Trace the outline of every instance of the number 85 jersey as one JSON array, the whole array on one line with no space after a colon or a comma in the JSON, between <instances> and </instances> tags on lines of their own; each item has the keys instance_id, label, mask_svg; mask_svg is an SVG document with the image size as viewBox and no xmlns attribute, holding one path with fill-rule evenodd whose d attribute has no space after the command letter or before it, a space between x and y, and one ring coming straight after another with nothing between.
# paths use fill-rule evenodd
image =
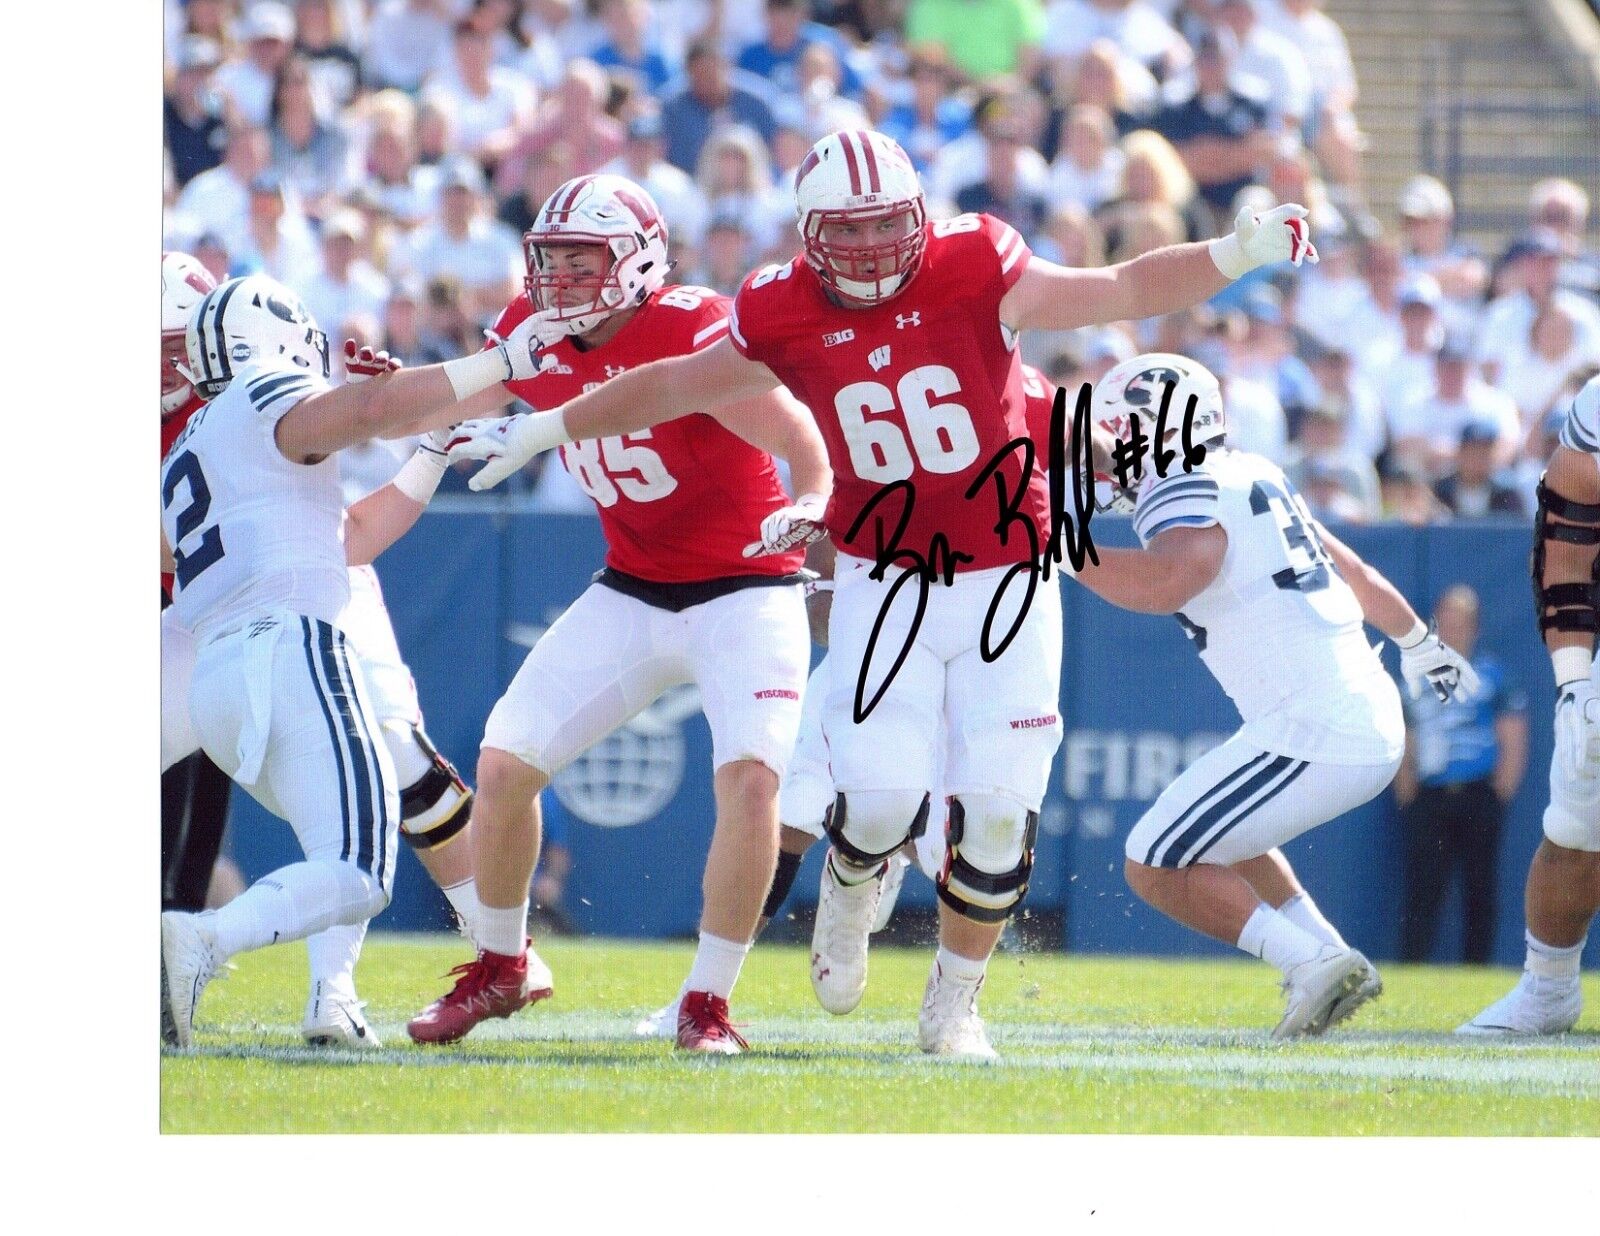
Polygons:
<instances>
[{"instance_id":1,"label":"number 85 jersey","mask_svg":"<svg viewBox=\"0 0 1600 1236\"><path fill-rule=\"evenodd\" d=\"M789 501L771 455L742 440L707 414L692 414L634 434L581 441L561 447L562 460L571 476L596 504L608 548L607 567L655 583L687 583L739 576L792 574L803 565L804 551L744 558L743 548L758 539L763 518ZM653 292L614 337L597 347L581 350L570 337L546 349L544 368L532 378L506 384L509 390L536 408L552 408L634 367L708 348L726 336L730 301L708 288L669 285ZM500 316L489 334L502 339L533 311L526 295L517 297Z\"/></svg>"},{"instance_id":2,"label":"number 85 jersey","mask_svg":"<svg viewBox=\"0 0 1600 1236\"><path fill-rule=\"evenodd\" d=\"M1229 540L1219 575L1176 615L1207 668L1237 706L1250 739L1266 749L1300 759L1337 763L1379 763L1398 758L1404 746L1404 721L1397 691L1364 633L1364 617L1357 598L1334 567L1304 502L1278 467L1259 455L1211 446L1203 463L1191 472L1177 471L1141 487L1133 527L1144 545L1169 528L1221 525Z\"/></svg>"},{"instance_id":3,"label":"number 85 jersey","mask_svg":"<svg viewBox=\"0 0 1600 1236\"><path fill-rule=\"evenodd\" d=\"M900 292L880 304L850 309L834 303L803 257L753 273L737 293L730 335L739 353L764 364L811 410L826 444L836 483L826 519L834 542L843 551L870 559L892 537L909 495L896 492L872 505L885 486L908 481L915 491L912 515L898 545L925 555L941 533L952 549L974 557L957 569L980 570L1022 562L1031 548L1022 522L1009 522L1004 543L996 529L1001 515L992 479L969 499L967 491L1010 440L1029 437L1017 338L1000 323L999 302L1023 274L1031 257L1026 243L1012 227L988 215L969 214L928 224L921 264ZM1022 478L1020 456L1008 452L997 469L1021 518L1034 525L1041 550L1050 525L1044 460L1036 460L1031 477ZM854 538L846 539L852 526L869 506L873 509Z\"/></svg>"}]
</instances>

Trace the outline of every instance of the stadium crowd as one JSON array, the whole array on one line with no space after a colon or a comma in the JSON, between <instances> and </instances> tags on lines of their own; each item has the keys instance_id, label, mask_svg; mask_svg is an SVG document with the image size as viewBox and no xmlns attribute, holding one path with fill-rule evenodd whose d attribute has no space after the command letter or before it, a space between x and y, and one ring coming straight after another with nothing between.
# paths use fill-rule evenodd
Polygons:
<instances>
[{"instance_id":1,"label":"stadium crowd","mask_svg":"<svg viewBox=\"0 0 1600 1236\"><path fill-rule=\"evenodd\" d=\"M521 234L549 192L573 175L612 170L648 188L669 222L678 280L732 293L750 268L795 256L792 176L811 143L833 129L872 126L899 140L923 174L933 217L983 210L1011 222L1042 256L1077 267L1119 262L1166 244L1223 235L1240 207L1306 202L1322 263L1246 277L1200 309L1149 321L1023 339L1024 357L1071 390L1143 350L1189 353L1223 379L1233 442L1281 463L1318 515L1356 521L1532 517L1534 484L1554 445L1567 398L1600 366L1600 260L1587 231L1590 202L1581 186L1556 178L1530 186L1527 229L1498 253L1483 253L1456 234L1450 190L1430 175L1411 178L1390 210L1364 192L1357 82L1344 34L1312 0L299 0L167 0L164 245L194 252L218 278L261 270L298 290L328 335L380 345L412 365L472 351L522 279ZM532 468L526 483L544 509L594 510L562 470Z\"/></svg>"}]
</instances>

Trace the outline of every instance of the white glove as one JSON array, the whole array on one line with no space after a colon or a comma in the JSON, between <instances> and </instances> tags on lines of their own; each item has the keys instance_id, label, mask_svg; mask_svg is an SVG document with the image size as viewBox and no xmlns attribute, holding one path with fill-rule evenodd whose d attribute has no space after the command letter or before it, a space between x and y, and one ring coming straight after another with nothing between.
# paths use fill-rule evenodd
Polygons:
<instances>
[{"instance_id":1,"label":"white glove","mask_svg":"<svg viewBox=\"0 0 1600 1236\"><path fill-rule=\"evenodd\" d=\"M1474 669L1461 655L1440 640L1430 629L1421 639L1409 647L1401 646L1401 670L1413 699L1418 698L1425 684L1430 685L1441 703L1455 698L1463 702L1472 698L1479 689L1479 679Z\"/></svg>"},{"instance_id":2,"label":"white glove","mask_svg":"<svg viewBox=\"0 0 1600 1236\"><path fill-rule=\"evenodd\" d=\"M746 546L742 555L747 558L786 552L822 539L828 534L823 520L827 504L827 496L813 493L801 496L794 504L775 510L763 520L760 531L761 539Z\"/></svg>"},{"instance_id":3,"label":"white glove","mask_svg":"<svg viewBox=\"0 0 1600 1236\"><path fill-rule=\"evenodd\" d=\"M1573 779L1588 779L1600 775L1600 699L1591 680L1586 678L1563 684L1559 689L1554 722L1554 738L1557 757L1568 776Z\"/></svg>"},{"instance_id":4,"label":"white glove","mask_svg":"<svg viewBox=\"0 0 1600 1236\"><path fill-rule=\"evenodd\" d=\"M1247 208L1239 211L1233 234L1211 242L1209 252L1218 269L1231 280L1237 280L1250 271L1261 266L1287 261L1298 267L1303 261L1315 264L1319 259L1315 246L1310 242L1306 208L1296 203L1279 206L1263 214L1255 214Z\"/></svg>"},{"instance_id":5,"label":"white glove","mask_svg":"<svg viewBox=\"0 0 1600 1236\"><path fill-rule=\"evenodd\" d=\"M347 383L354 384L400 369L403 363L383 350L375 350L370 347L359 347L354 339L345 339L343 347L343 361Z\"/></svg>"},{"instance_id":6,"label":"white glove","mask_svg":"<svg viewBox=\"0 0 1600 1236\"><path fill-rule=\"evenodd\" d=\"M494 487L521 468L537 454L570 441L562 429L559 411L467 420L455 426L448 439L448 463L484 461L485 465L468 482L470 490L481 491Z\"/></svg>"},{"instance_id":7,"label":"white glove","mask_svg":"<svg viewBox=\"0 0 1600 1236\"><path fill-rule=\"evenodd\" d=\"M543 363L542 351L567 336L568 332L554 324L556 309L534 313L517 325L498 345L505 356L510 372L508 380L524 380L538 373Z\"/></svg>"}]
</instances>

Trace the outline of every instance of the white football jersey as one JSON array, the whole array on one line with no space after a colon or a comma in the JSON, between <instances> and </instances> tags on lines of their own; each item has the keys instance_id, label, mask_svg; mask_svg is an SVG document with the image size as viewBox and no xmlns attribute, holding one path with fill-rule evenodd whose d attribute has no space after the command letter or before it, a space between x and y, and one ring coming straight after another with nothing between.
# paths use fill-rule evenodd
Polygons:
<instances>
[{"instance_id":1,"label":"white football jersey","mask_svg":"<svg viewBox=\"0 0 1600 1236\"><path fill-rule=\"evenodd\" d=\"M1600 375L1588 381L1576 395L1569 409L1560 437L1561 445L1573 450L1590 454L1600 461Z\"/></svg>"},{"instance_id":2,"label":"white football jersey","mask_svg":"<svg viewBox=\"0 0 1600 1236\"><path fill-rule=\"evenodd\" d=\"M281 453L274 438L277 421L302 400L330 389L324 380L301 369L254 365L239 372L225 390L193 416L162 462L162 525L177 562L173 603L178 619L202 639L235 621L282 609L334 623L349 600L350 588L343 541L343 504L338 460L332 456L314 465L294 464Z\"/></svg>"},{"instance_id":3,"label":"white football jersey","mask_svg":"<svg viewBox=\"0 0 1600 1236\"><path fill-rule=\"evenodd\" d=\"M1177 471L1144 487L1138 497L1133 526L1144 545L1168 527L1220 525L1229 536L1220 575L1176 615L1205 664L1239 709L1247 733L1264 748L1301 759L1341 763L1374 763L1396 758L1403 747L1404 729L1398 693L1363 632L1363 614L1354 593L1336 571L1304 502L1278 467L1259 455L1212 446L1204 462L1192 472Z\"/></svg>"}]
</instances>

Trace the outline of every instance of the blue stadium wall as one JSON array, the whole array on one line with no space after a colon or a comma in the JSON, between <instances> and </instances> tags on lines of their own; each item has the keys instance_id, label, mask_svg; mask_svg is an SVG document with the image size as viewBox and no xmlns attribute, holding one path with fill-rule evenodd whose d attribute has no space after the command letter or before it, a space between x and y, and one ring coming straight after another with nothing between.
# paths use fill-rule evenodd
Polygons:
<instances>
[{"instance_id":1,"label":"blue stadium wall","mask_svg":"<svg viewBox=\"0 0 1600 1236\"><path fill-rule=\"evenodd\" d=\"M1191 651L1176 621L1123 613L1069 582L1063 593L1066 637L1061 694L1067 734L1049 785L1030 904L1064 910L1066 950L1187 955L1229 952L1175 926L1130 896L1121 874L1123 837L1177 771L1237 727L1237 715ZM474 511L432 512L377 564L401 648L413 668L432 739L470 778L485 717L524 656L525 645L581 592L604 556L597 521L586 517ZM631 796L604 793L604 768L592 769L575 802L586 811L597 787L620 817L654 812L634 827L598 827L545 796L547 814L560 815L575 862L565 905L579 930L607 936L689 936L698 920L700 873L713 819L709 732L699 711L632 741L633 757L649 759L648 787ZM1526 525L1469 527L1346 527L1337 534L1386 573L1421 609L1454 583L1470 583L1483 599L1482 646L1498 656L1531 699L1530 770L1509 814L1502 850L1495 960L1517 964L1522 954L1522 886L1546 798L1554 687L1548 660L1533 629ZM1299 839L1286 849L1305 883L1348 937L1376 957L1392 957L1398 948L1403 869L1401 828L1391 793ZM237 793L228 848L250 879L297 856L289 828ZM404 846L396 896L376 927L396 931L446 928L446 904ZM809 855L791 899L814 901L821 846ZM1101 544L1132 543L1126 520L1102 520L1094 525ZM1436 951L1456 950L1457 901L1450 901ZM906 882L906 904L933 904L929 882L914 877ZM1600 961L1600 933L1593 934L1586 961Z\"/></svg>"}]
</instances>

